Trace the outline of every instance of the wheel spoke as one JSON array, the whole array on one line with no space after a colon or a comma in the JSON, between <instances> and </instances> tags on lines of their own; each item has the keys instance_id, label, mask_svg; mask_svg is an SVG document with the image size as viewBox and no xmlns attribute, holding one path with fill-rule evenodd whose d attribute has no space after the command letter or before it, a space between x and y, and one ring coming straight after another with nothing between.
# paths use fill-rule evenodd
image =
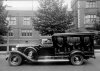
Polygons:
<instances>
[{"instance_id":1,"label":"wheel spoke","mask_svg":"<svg viewBox=\"0 0 100 71\"><path fill-rule=\"evenodd\" d=\"M75 57L75 62L76 64L80 64L81 62L81 58L78 56Z\"/></svg>"},{"instance_id":2,"label":"wheel spoke","mask_svg":"<svg viewBox=\"0 0 100 71\"><path fill-rule=\"evenodd\" d=\"M71 64L77 65L81 65L83 62L83 57L80 55L73 55L72 58L71 62L73 63Z\"/></svg>"},{"instance_id":3,"label":"wheel spoke","mask_svg":"<svg viewBox=\"0 0 100 71\"><path fill-rule=\"evenodd\" d=\"M12 54L9 58L8 63L9 61L9 64L13 66L17 66L21 64L22 60L21 56L16 54Z\"/></svg>"},{"instance_id":4,"label":"wheel spoke","mask_svg":"<svg viewBox=\"0 0 100 71\"><path fill-rule=\"evenodd\" d=\"M18 58L19 57L16 56L12 57L11 62L13 64L19 63L18 62Z\"/></svg>"}]
</instances>

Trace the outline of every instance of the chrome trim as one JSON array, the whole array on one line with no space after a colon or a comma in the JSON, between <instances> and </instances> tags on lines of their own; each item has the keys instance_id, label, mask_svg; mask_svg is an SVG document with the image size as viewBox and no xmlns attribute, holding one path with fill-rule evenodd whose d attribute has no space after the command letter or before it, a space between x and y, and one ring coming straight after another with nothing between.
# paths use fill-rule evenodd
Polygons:
<instances>
[{"instance_id":1,"label":"chrome trim","mask_svg":"<svg viewBox=\"0 0 100 71\"><path fill-rule=\"evenodd\" d=\"M61 62L70 61L67 59L39 59L41 60L37 60L37 62Z\"/></svg>"}]
</instances>

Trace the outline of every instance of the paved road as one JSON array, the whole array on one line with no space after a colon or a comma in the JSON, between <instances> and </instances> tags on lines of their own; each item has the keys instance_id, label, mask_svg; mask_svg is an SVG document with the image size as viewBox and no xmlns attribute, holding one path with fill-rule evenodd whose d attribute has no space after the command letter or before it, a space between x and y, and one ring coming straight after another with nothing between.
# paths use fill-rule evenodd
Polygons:
<instances>
[{"instance_id":1,"label":"paved road","mask_svg":"<svg viewBox=\"0 0 100 71\"><path fill-rule=\"evenodd\" d=\"M71 65L68 63L50 63L46 64L45 62L45 64L41 63L29 64L24 64L20 66L14 67L12 67L8 65L6 60L4 58L0 58L0 71L100 71L100 54L96 54L96 58L97 57L94 61L94 59L91 59L83 65L81 66L75 66Z\"/></svg>"}]
</instances>

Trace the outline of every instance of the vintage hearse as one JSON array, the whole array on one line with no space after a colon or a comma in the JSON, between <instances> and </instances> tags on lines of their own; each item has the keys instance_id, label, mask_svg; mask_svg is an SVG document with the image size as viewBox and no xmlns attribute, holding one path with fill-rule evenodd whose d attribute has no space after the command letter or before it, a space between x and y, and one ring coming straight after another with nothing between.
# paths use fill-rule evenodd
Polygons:
<instances>
[{"instance_id":1,"label":"vintage hearse","mask_svg":"<svg viewBox=\"0 0 100 71\"><path fill-rule=\"evenodd\" d=\"M7 58L9 65L13 66L17 66L22 64L25 61L34 63L32 62L64 62L69 61L74 65L79 65L83 64L84 61L90 58L95 58L94 49L94 33L85 32L79 33L80 32L76 33L57 33L51 36L52 37L44 40L43 38L43 42L40 44L35 43L31 44L20 44L15 47L17 48L12 49L14 50L9 52L9 56Z\"/></svg>"}]
</instances>

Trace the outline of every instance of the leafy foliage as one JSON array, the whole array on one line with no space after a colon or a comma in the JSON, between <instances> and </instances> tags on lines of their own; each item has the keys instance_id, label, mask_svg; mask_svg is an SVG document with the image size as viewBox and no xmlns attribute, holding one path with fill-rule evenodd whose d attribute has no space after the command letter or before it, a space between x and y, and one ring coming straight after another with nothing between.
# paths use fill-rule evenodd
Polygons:
<instances>
[{"instance_id":1,"label":"leafy foliage","mask_svg":"<svg viewBox=\"0 0 100 71\"><path fill-rule=\"evenodd\" d=\"M5 10L5 6L2 6L1 2L0 4L0 43L4 42L3 41L3 37L2 36L6 34L8 29L7 28L7 20L6 22L7 12Z\"/></svg>"},{"instance_id":2,"label":"leafy foliage","mask_svg":"<svg viewBox=\"0 0 100 71\"><path fill-rule=\"evenodd\" d=\"M64 30L67 30L72 22L73 21L73 17L70 12L67 11L67 6L64 6L63 3L64 3L63 0L42 0L38 1L40 2L40 8L33 19L33 23L34 29L39 31L41 33L39 34L46 35L51 35L55 33L62 33L66 31Z\"/></svg>"}]
</instances>

